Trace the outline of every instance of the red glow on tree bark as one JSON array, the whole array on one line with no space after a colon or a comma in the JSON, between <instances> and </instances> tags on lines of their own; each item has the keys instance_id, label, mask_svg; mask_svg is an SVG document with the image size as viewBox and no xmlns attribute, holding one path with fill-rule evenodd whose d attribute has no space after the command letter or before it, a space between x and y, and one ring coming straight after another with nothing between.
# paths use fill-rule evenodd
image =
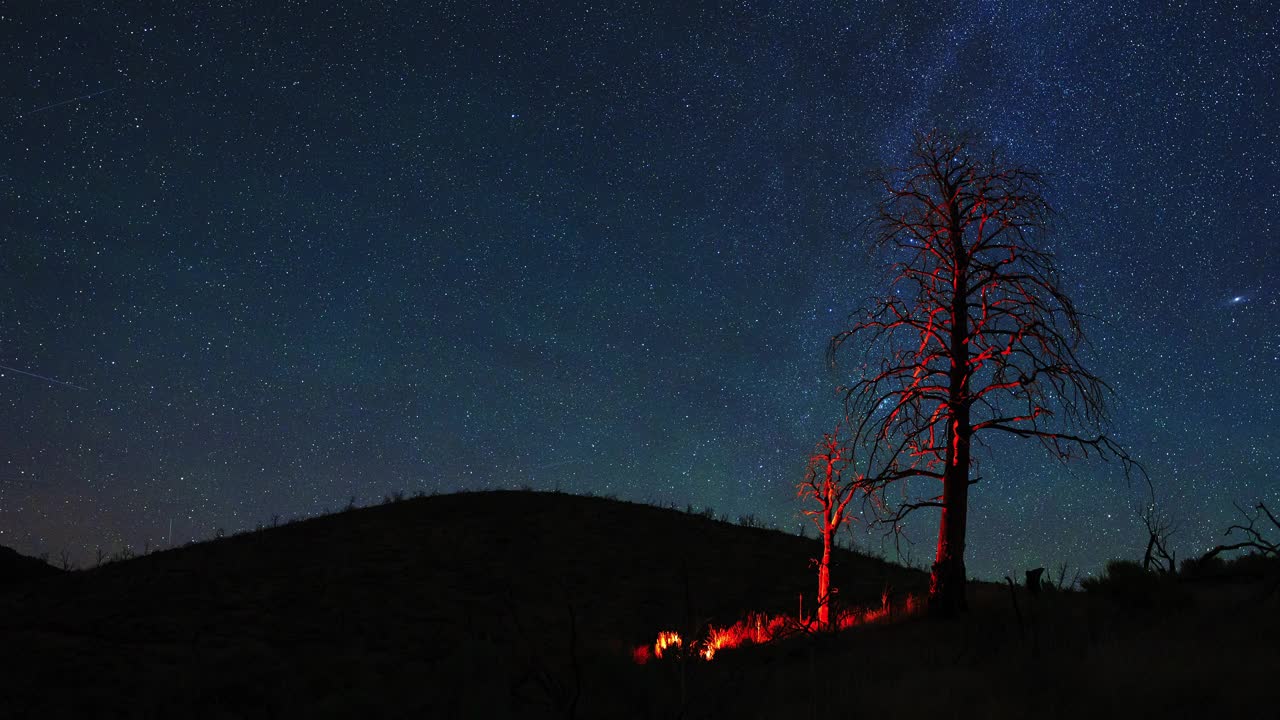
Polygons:
<instances>
[{"instance_id":1,"label":"red glow on tree bark","mask_svg":"<svg viewBox=\"0 0 1280 720\"><path fill-rule=\"evenodd\" d=\"M939 507L941 517L930 587L930 608L941 615L965 609L965 545L969 488L974 483L972 445L995 432L1036 439L1061 461L1093 453L1121 458L1127 472L1134 463L1107 436L1081 434L1080 429L1105 423L1104 382L1084 368L1077 354L1084 336L1075 307L1061 288L1053 256L1039 246L1052 210L1041 194L1042 178L1035 172L1009 165L994 153L981 157L965 142L935 133L917 136L909 166L888 171L879 179L885 196L876 210L876 243L891 255L893 274L888 290L855 315L853 327L833 337L828 354L833 364L838 350L854 345L863 361L853 382L843 388L852 445L877 473L866 472L861 486L875 501L870 505L895 532L907 514L922 507ZM884 492L893 483L915 477L939 482L939 492L891 501Z\"/></svg>"},{"instance_id":2,"label":"red glow on tree bark","mask_svg":"<svg viewBox=\"0 0 1280 720\"><path fill-rule=\"evenodd\" d=\"M817 526L822 543L822 554L818 561L817 618L820 627L831 628L831 602L833 591L830 580L830 566L837 533L846 519L847 506L853 495L858 483L845 481L844 474L850 463L849 450L842 445L839 426L833 433L826 434L817 447L817 452L810 457L805 479L799 484L799 496L815 501L819 508L804 511Z\"/></svg>"}]
</instances>

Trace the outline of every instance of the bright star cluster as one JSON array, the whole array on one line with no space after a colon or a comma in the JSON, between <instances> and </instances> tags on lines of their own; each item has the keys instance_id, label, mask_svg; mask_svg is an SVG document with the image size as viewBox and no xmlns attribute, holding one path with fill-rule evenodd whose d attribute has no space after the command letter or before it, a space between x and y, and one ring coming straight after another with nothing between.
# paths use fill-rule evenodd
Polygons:
<instances>
[{"instance_id":1,"label":"bright star cluster","mask_svg":"<svg viewBox=\"0 0 1280 720\"><path fill-rule=\"evenodd\" d=\"M1062 7L971 0L959 3L261 3L82 5L26 3L0 11L7 42L4 141L0 146L0 439L0 543L31 554L156 547L401 493L532 486L701 508L800 529L795 489L806 455L841 413L823 357L827 341L884 278L861 224L876 196L866 171L901 159L916 128L972 129L1050 177L1049 199L1060 213L1054 243L1066 287L1088 318L1090 365L1115 388L1113 434L1147 465L1162 503L1179 522L1174 544L1182 557L1211 545L1236 513L1231 502L1279 504L1280 258L1276 14L1267 2L1152 5L1085 1ZM982 578L1061 561L1086 571L1146 546L1130 505L1142 494L1112 465L1083 463L1061 468L1027 442L990 449L971 499L968 569ZM920 518L912 561L929 562L931 527Z\"/></svg>"}]
</instances>

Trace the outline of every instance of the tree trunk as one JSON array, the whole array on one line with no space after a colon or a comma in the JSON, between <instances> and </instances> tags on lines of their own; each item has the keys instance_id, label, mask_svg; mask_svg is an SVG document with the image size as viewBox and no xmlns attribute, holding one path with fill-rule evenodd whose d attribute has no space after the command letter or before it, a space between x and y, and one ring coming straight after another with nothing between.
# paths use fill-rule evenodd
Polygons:
<instances>
[{"instance_id":1,"label":"tree trunk","mask_svg":"<svg viewBox=\"0 0 1280 720\"><path fill-rule=\"evenodd\" d=\"M931 574L929 594L929 612L936 616L953 616L967 609L964 555L967 513L968 464L949 468L944 483L943 500L936 557Z\"/></svg>"},{"instance_id":2,"label":"tree trunk","mask_svg":"<svg viewBox=\"0 0 1280 720\"><path fill-rule=\"evenodd\" d=\"M928 608L934 616L952 616L967 609L964 556L967 521L967 503L972 429L969 402L969 308L965 292L968 282L968 259L958 207L953 200L951 207L950 239L953 264L950 347L951 366L949 370L949 424L946 434L946 461L944 465L942 504L937 551L931 574ZM954 197L948 190L947 197Z\"/></svg>"},{"instance_id":3,"label":"tree trunk","mask_svg":"<svg viewBox=\"0 0 1280 720\"><path fill-rule=\"evenodd\" d=\"M830 564L835 533L838 527L834 517L835 511L835 503L833 478L834 470L834 461L828 457L824 490L823 517L822 529L823 551L819 566L818 609L818 621L821 629L828 629L830 618Z\"/></svg>"},{"instance_id":4,"label":"tree trunk","mask_svg":"<svg viewBox=\"0 0 1280 720\"><path fill-rule=\"evenodd\" d=\"M830 564L835 530L829 525L823 529L823 551L818 570L818 622L821 629L830 629Z\"/></svg>"}]
</instances>

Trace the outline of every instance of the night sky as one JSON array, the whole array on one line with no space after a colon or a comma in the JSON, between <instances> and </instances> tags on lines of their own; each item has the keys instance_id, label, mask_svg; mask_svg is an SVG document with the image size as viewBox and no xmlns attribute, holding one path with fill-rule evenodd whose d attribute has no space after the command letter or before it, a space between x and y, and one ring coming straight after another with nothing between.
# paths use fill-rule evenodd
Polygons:
<instances>
[{"instance_id":1,"label":"night sky","mask_svg":"<svg viewBox=\"0 0 1280 720\"><path fill-rule=\"evenodd\" d=\"M96 550L175 544L392 494L533 486L755 516L793 532L802 525L795 490L809 450L841 415L823 350L850 313L881 286L882 259L867 252L863 223L876 198L867 171L905 158L914 129L972 128L1051 179L1047 198L1060 212L1052 245L1092 341L1089 365L1115 388L1113 435L1144 463L1179 528L1173 543L1180 557L1213 545L1241 503L1280 506L1280 280L1277 13L1258 3L1082 3L1054 11L1028 3L614 3L187 3L12 3L0 11L4 56L0 125L0 543L30 554L70 551L84 565ZM982 578L1060 561L1094 572L1111 556L1139 558L1146 544L1118 464L1056 465L1032 442L993 447L971 497L968 569ZM914 563L932 561L932 519L912 525Z\"/></svg>"}]
</instances>

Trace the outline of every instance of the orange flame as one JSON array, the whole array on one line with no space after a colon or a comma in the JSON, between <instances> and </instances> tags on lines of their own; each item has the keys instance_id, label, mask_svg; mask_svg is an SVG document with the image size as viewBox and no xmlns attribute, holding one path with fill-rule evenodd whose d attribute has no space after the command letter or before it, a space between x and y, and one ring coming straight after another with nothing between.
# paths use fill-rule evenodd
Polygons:
<instances>
[{"instance_id":1,"label":"orange flame","mask_svg":"<svg viewBox=\"0 0 1280 720\"><path fill-rule=\"evenodd\" d=\"M709 630L707 639L702 644L700 653L705 660L711 660L719 649L730 647L737 647L749 638L742 637L734 632L735 627L721 629L712 627Z\"/></svg>"},{"instance_id":2,"label":"orange flame","mask_svg":"<svg viewBox=\"0 0 1280 720\"><path fill-rule=\"evenodd\" d=\"M690 649L707 661L713 659L718 651L727 648L736 648L748 643L763 644L777 638L796 625L792 619L784 615L780 615L771 617L763 614L750 614L745 619L727 627L709 627L705 639L692 645ZM679 633L672 631L661 631L653 647L653 655L660 659L669 648L684 649L684 643ZM648 646L642 646L633 652L637 663L642 664L648 660ZM645 655L644 660L639 659L641 655Z\"/></svg>"},{"instance_id":3,"label":"orange flame","mask_svg":"<svg viewBox=\"0 0 1280 720\"><path fill-rule=\"evenodd\" d=\"M665 651L670 647L674 647L678 649L683 647L682 639L678 632L671 631L664 631L659 633L656 641L654 644L654 655L658 658L663 657Z\"/></svg>"}]
</instances>

